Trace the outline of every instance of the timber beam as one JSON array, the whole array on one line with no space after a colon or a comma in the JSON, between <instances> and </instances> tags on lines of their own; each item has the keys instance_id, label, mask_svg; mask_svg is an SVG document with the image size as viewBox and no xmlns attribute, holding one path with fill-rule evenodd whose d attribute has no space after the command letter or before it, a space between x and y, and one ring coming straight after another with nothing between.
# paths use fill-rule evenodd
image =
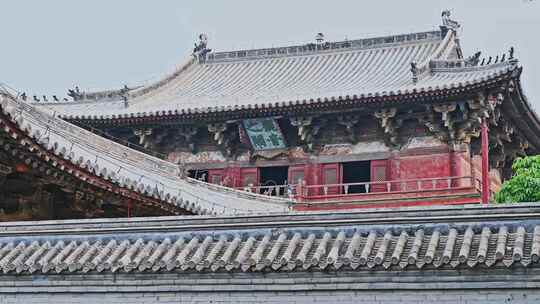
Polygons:
<instances>
[{"instance_id":1,"label":"timber beam","mask_svg":"<svg viewBox=\"0 0 540 304\"><path fill-rule=\"evenodd\" d=\"M309 151L313 151L314 146L316 138L319 132L327 123L327 119L318 117L310 116L297 116L289 118L291 125L297 128L297 134L300 142L304 144L304 150Z\"/></svg>"},{"instance_id":2,"label":"timber beam","mask_svg":"<svg viewBox=\"0 0 540 304\"><path fill-rule=\"evenodd\" d=\"M359 115L356 115L351 114L347 115L341 115L337 116L337 123L340 125L344 126L349 137L349 139L352 143L356 143L358 140L354 127L359 123L360 119Z\"/></svg>"},{"instance_id":3,"label":"timber beam","mask_svg":"<svg viewBox=\"0 0 540 304\"><path fill-rule=\"evenodd\" d=\"M233 122L216 123L208 124L208 132L213 135L211 136L216 143L228 157L234 158L237 157L238 148L242 144L240 140L239 127L238 122L231 121Z\"/></svg>"},{"instance_id":4,"label":"timber beam","mask_svg":"<svg viewBox=\"0 0 540 304\"><path fill-rule=\"evenodd\" d=\"M44 183L58 185L64 188L73 189L77 189L85 185L89 187L86 191L107 193L110 197L115 197L119 196L131 199L154 210L152 214L184 214L186 211L176 206L163 205L157 198L146 197L132 189L120 186L111 181L102 178L98 176L92 163L88 161L83 163L81 159L74 159L72 154L68 151L61 152L57 155L43 148L32 139L28 138L22 131L12 126L11 121L5 120L0 114L0 126L3 126L3 132L0 136L0 149L7 155L7 160L15 164L20 163L28 168L36 181L40 180Z\"/></svg>"},{"instance_id":5,"label":"timber beam","mask_svg":"<svg viewBox=\"0 0 540 304\"><path fill-rule=\"evenodd\" d=\"M196 126L192 125L183 125L174 130L176 136L174 137L180 137L184 139L184 142L188 148L190 152L194 153L196 150L195 137L198 133L198 129Z\"/></svg>"},{"instance_id":6,"label":"timber beam","mask_svg":"<svg viewBox=\"0 0 540 304\"><path fill-rule=\"evenodd\" d=\"M373 114L375 118L377 118L380 126L383 131L384 137L386 143L393 147L400 147L399 134L399 129L403 123L403 119L398 117L396 108L386 108L374 112Z\"/></svg>"},{"instance_id":7,"label":"timber beam","mask_svg":"<svg viewBox=\"0 0 540 304\"><path fill-rule=\"evenodd\" d=\"M144 147L144 148L148 148L150 145L150 136L152 135L153 131L153 129L151 128L146 128L142 129L136 129L133 131L135 136L137 136L139 139L138 144Z\"/></svg>"}]
</instances>

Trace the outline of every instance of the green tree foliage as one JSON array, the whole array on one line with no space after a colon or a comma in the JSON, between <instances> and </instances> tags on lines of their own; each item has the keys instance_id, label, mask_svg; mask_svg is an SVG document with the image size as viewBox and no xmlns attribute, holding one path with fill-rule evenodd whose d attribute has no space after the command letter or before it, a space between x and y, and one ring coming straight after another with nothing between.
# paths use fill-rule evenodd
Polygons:
<instances>
[{"instance_id":1,"label":"green tree foliage","mask_svg":"<svg viewBox=\"0 0 540 304\"><path fill-rule=\"evenodd\" d=\"M540 155L536 155L523 158L519 158L515 160L512 166L514 176L509 180L504 183L500 191L496 194L495 199L497 203L524 202L540 202Z\"/></svg>"}]
</instances>

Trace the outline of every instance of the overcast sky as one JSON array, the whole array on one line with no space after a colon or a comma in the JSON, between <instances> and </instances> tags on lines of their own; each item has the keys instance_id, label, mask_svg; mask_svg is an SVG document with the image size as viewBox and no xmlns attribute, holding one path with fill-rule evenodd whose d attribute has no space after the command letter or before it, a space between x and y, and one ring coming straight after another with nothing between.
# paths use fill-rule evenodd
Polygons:
<instances>
[{"instance_id":1,"label":"overcast sky","mask_svg":"<svg viewBox=\"0 0 540 304\"><path fill-rule=\"evenodd\" d=\"M461 22L461 43L467 56L479 50L485 55L494 57L507 51L510 46L515 46L516 55L524 69L522 79L528 99L540 113L540 0L470 0L448 1L422 0L393 1L327 0L231 0L225 1L151 0L0 0L0 81L30 94L65 95L66 89L77 85L86 90L116 88L126 84L135 84L156 79L171 71L189 56L198 33L208 33L210 47L216 51L246 48L257 48L311 42L317 32L323 32L328 40L354 39L437 29L440 23L440 14L443 9L452 9L452 18Z\"/></svg>"}]
</instances>

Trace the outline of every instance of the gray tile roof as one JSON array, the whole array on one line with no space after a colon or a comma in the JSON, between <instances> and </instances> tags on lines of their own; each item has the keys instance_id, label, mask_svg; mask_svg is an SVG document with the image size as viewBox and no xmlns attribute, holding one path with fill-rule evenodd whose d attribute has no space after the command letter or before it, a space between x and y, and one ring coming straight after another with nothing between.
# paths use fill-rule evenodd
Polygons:
<instances>
[{"instance_id":1,"label":"gray tile roof","mask_svg":"<svg viewBox=\"0 0 540 304\"><path fill-rule=\"evenodd\" d=\"M201 64L192 59L171 75L156 83L129 92L129 107L125 106L124 101L117 97L112 99L107 97L111 92L89 94L85 101L57 104L39 105L70 119L81 119L156 116L172 113L199 113L228 111L261 107L271 108L304 103L317 103L345 98L362 98L376 96L390 96L463 87L485 81L514 69L515 65L511 63L465 68L463 59L451 68L441 69L429 63L451 60L455 57L456 40L454 31L449 31L445 37L441 37L441 32L430 32L353 41L349 47L343 48L339 47L318 51L300 51L301 46L284 48L216 53L207 61ZM418 83L413 83L410 68L410 62L416 62L418 67Z\"/></svg>"},{"instance_id":2,"label":"gray tile roof","mask_svg":"<svg viewBox=\"0 0 540 304\"><path fill-rule=\"evenodd\" d=\"M426 208L395 211L385 216L386 211L379 211L374 220L372 212L357 212L349 214L315 214L308 217L302 214L268 218L263 217L227 218L212 221L190 218L175 225L172 218L161 222L151 219L145 226L144 219L115 225L99 222L86 221L79 224L56 222L52 225L67 225L59 229L49 229L47 223L6 224L0 236L0 270L6 273L169 272L281 272L347 270L369 271L373 269L397 271L503 267L528 267L540 262L540 225L537 219L538 207L521 211L511 207L499 208L479 208L471 212L450 208L446 211Z\"/></svg>"},{"instance_id":3,"label":"gray tile roof","mask_svg":"<svg viewBox=\"0 0 540 304\"><path fill-rule=\"evenodd\" d=\"M220 186L203 183L193 179L179 177L180 170L178 165L150 156L104 138L42 111L17 99L10 93L0 90L0 125L19 145L22 149L35 153L51 165L86 182L92 183L92 179L86 172L117 185L121 189L129 189L151 198L191 211L196 214L231 214L281 212L288 210L288 200L243 192ZM67 161L81 171L78 172L61 162Z\"/></svg>"}]
</instances>

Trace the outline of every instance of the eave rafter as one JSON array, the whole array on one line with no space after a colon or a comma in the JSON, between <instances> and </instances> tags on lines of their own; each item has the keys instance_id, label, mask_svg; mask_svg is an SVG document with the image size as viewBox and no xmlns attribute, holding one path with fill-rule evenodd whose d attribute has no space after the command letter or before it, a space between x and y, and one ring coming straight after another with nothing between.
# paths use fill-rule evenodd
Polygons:
<instances>
[{"instance_id":1,"label":"eave rafter","mask_svg":"<svg viewBox=\"0 0 540 304\"><path fill-rule=\"evenodd\" d=\"M0 138L0 145L2 148L0 152L0 158L10 169L9 173L16 172L22 176L26 176L27 182L33 185L35 190L30 199L36 206L48 202L43 196L51 193L44 189L53 185L62 190L65 194L70 193L74 193L73 198L69 203L69 207L73 210L87 217L93 217L98 213L103 211L99 205L100 199L105 198L110 204L118 201L122 202L122 197L115 194L109 194L104 190L77 179L69 174L51 166L45 162L38 156L27 150L23 149L19 149L19 144L5 133ZM36 195L39 195L39 200L35 201ZM39 217L43 214L34 214ZM7 174L2 176L7 178ZM20 194L25 199L24 194ZM85 197L84 201L81 199Z\"/></svg>"},{"instance_id":2,"label":"eave rafter","mask_svg":"<svg viewBox=\"0 0 540 304\"><path fill-rule=\"evenodd\" d=\"M129 143L131 138L129 134L133 134L137 138L136 145L140 147L143 150L152 151L161 154L160 151L166 150L169 147L175 147L186 146L190 152L195 153L196 151L196 135L200 133L199 127L195 124L183 124L172 127L169 125L138 126L130 130L130 133L126 134L119 133L113 137L116 139L121 138L123 139L118 141L124 140Z\"/></svg>"},{"instance_id":3,"label":"eave rafter","mask_svg":"<svg viewBox=\"0 0 540 304\"><path fill-rule=\"evenodd\" d=\"M435 137L441 141L446 142L450 139L447 131L444 127L442 127L440 122L436 119L434 110L432 111L431 107L427 107L425 115L419 116L418 119L419 123L425 126L430 133Z\"/></svg>"},{"instance_id":4,"label":"eave rafter","mask_svg":"<svg viewBox=\"0 0 540 304\"><path fill-rule=\"evenodd\" d=\"M493 90L477 93L474 95L463 95L461 99L457 99L453 101L441 103L435 103L431 105L426 105L426 115L419 118L419 122L425 125L428 130L436 137L452 145L469 144L472 139L480 137L480 127L482 120L487 119L491 126L498 126L502 116L500 106L505 96L497 90Z\"/></svg>"},{"instance_id":5,"label":"eave rafter","mask_svg":"<svg viewBox=\"0 0 540 304\"><path fill-rule=\"evenodd\" d=\"M344 115L339 115L337 118L337 123L340 125L344 126L349 137L349 139L352 143L356 143L358 140L358 138L354 129L357 124L359 123L360 119L360 115L356 114L342 114Z\"/></svg>"},{"instance_id":6,"label":"eave rafter","mask_svg":"<svg viewBox=\"0 0 540 304\"><path fill-rule=\"evenodd\" d=\"M324 118L320 116L293 116L289 118L291 125L297 128L297 133L299 141L304 145L304 150L309 151L313 151L317 136L322 128L326 125L328 121Z\"/></svg>"},{"instance_id":7,"label":"eave rafter","mask_svg":"<svg viewBox=\"0 0 540 304\"><path fill-rule=\"evenodd\" d=\"M242 144L240 139L239 128L239 122L235 121L226 121L228 122L216 123L212 123L208 124L208 132L211 134L214 141L221 148L225 155L229 157L236 158L239 148Z\"/></svg>"},{"instance_id":8,"label":"eave rafter","mask_svg":"<svg viewBox=\"0 0 540 304\"><path fill-rule=\"evenodd\" d=\"M400 146L399 134L399 130L403 123L403 119L397 115L398 111L397 108L391 107L393 108L385 108L378 110L373 113L374 117L378 120L380 126L383 131L385 141L389 146L396 147Z\"/></svg>"},{"instance_id":9,"label":"eave rafter","mask_svg":"<svg viewBox=\"0 0 540 304\"><path fill-rule=\"evenodd\" d=\"M451 88L443 88L431 90L414 90L407 92L384 95L375 94L361 95L350 95L334 97L292 100L252 106L237 106L221 110L217 108L200 108L158 112L143 116L101 118L103 117L87 118L83 117L61 116L67 121L96 127L119 126L140 126L156 124L205 123L260 117L280 116L284 115L293 116L317 115L322 112L337 110L355 109L361 106L373 107L401 105L405 103L430 103L434 101L446 100L465 95L469 95L497 86L501 81L505 81L512 77L511 73L506 73L484 81Z\"/></svg>"},{"instance_id":10,"label":"eave rafter","mask_svg":"<svg viewBox=\"0 0 540 304\"><path fill-rule=\"evenodd\" d=\"M515 88L513 80L503 84L499 87L493 89L487 99L487 104L490 110L488 119L490 131L489 135L490 153L490 166L503 170L510 166L517 157L528 155L527 151L530 147L529 141L520 133L504 114L502 110L503 103L511 102L511 95Z\"/></svg>"},{"instance_id":11,"label":"eave rafter","mask_svg":"<svg viewBox=\"0 0 540 304\"><path fill-rule=\"evenodd\" d=\"M133 134L139 139L138 144L144 147L145 148L149 148L154 140L150 139L154 132L154 128L136 128L138 129L134 129Z\"/></svg>"},{"instance_id":12,"label":"eave rafter","mask_svg":"<svg viewBox=\"0 0 540 304\"><path fill-rule=\"evenodd\" d=\"M171 132L175 132L174 138L176 138L181 137L187 145L189 149L192 153L196 151L196 147L195 138L199 131L198 127L194 125L182 125L177 128L176 128Z\"/></svg>"},{"instance_id":13,"label":"eave rafter","mask_svg":"<svg viewBox=\"0 0 540 304\"><path fill-rule=\"evenodd\" d=\"M325 124L321 117L327 112L345 112L349 114L337 116L337 123L344 126L351 142L357 141L354 128L358 121L354 111L360 108L368 110L362 114L371 113L378 121L386 142L390 146L399 148L401 140L399 132L406 118L404 107L412 106L427 105L424 113L418 113L417 119L435 137L452 145L467 144L479 137L481 119L487 119L492 130L490 139L495 148L508 150L511 144L512 155L521 154L535 144L534 140L530 143L526 140L511 139L516 130L515 123L507 121L505 126L501 120L505 115L500 105L516 88L521 68L517 68L477 82L460 84L459 86L424 90L416 90L400 93L393 92L387 95L352 95L304 100L295 100L256 105L221 108L184 109L176 111L167 111L136 117L117 117L106 119L63 118L68 120L101 127L127 125L137 125L139 138L144 146L152 148L162 142L164 134L170 135L170 131L162 132L161 139L156 130L152 130L150 126L208 124L208 130L227 156L234 156L241 144L236 123L229 123L247 118L284 116L291 117L290 123L298 129L298 138L307 150L312 150L319 131ZM191 152L195 152L195 142L193 138L198 133L182 129L177 133L180 137L184 136Z\"/></svg>"},{"instance_id":14,"label":"eave rafter","mask_svg":"<svg viewBox=\"0 0 540 304\"><path fill-rule=\"evenodd\" d=\"M9 141L4 142L3 149L8 151L14 156L18 157L34 170L38 170L50 174L54 177L58 177L60 181L67 178L67 183L63 186L79 187L75 181L78 181L93 188L109 193L109 195L122 197L125 200L130 200L153 210L158 210L164 214L187 214L185 210L167 203L163 203L156 199L144 196L132 190L121 187L112 182L99 177L93 173L93 169L91 163L73 159L68 151L59 157L41 147L39 143L30 138L15 126L7 116L0 114L0 127ZM42 144L46 144L47 137L43 136L40 140L43 141Z\"/></svg>"},{"instance_id":15,"label":"eave rafter","mask_svg":"<svg viewBox=\"0 0 540 304\"><path fill-rule=\"evenodd\" d=\"M517 157L524 156L531 154L531 146L529 141L523 132L517 128L517 124L522 122L516 122L514 116L506 111L504 106L513 103L512 95L515 91L515 87L514 80L511 79L485 91L474 99L468 101L469 107L475 110L476 116L472 118L480 121L485 118L488 122L489 132L490 167L500 169L507 179L511 173L510 169L513 162ZM479 139L473 145L473 153L479 153Z\"/></svg>"}]
</instances>

